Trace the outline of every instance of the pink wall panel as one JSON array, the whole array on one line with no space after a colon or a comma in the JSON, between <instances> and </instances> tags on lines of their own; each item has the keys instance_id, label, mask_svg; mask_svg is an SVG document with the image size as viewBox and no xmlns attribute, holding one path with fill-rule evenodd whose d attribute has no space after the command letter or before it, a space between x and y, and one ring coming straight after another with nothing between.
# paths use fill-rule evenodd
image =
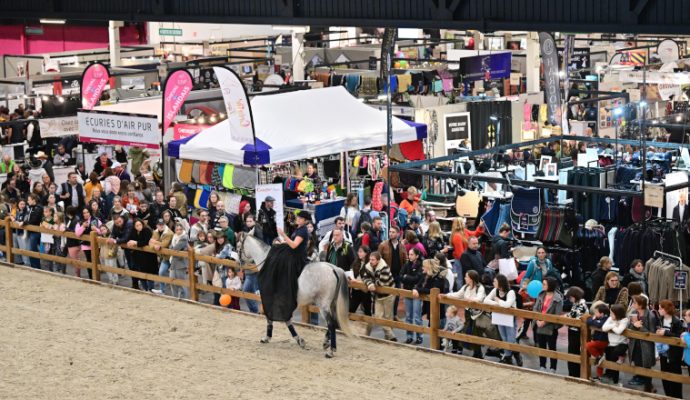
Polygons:
<instances>
[{"instance_id":1,"label":"pink wall panel","mask_svg":"<svg viewBox=\"0 0 690 400\"><path fill-rule=\"evenodd\" d=\"M80 26L58 25L42 25L43 35L24 35L24 25L6 25L0 27L0 55L5 54L33 54L102 48L108 48L108 30L106 26ZM136 26L128 26L120 28L121 44L126 45L144 44L146 40L145 30L141 30ZM22 44L22 36L24 36L26 43Z\"/></svg>"}]
</instances>

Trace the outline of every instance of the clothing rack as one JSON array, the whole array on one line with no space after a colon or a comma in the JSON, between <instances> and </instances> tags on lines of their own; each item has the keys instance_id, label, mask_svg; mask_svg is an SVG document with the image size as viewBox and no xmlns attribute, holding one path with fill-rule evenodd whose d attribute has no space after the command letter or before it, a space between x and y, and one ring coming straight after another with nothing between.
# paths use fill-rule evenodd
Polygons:
<instances>
[{"instance_id":1,"label":"clothing rack","mask_svg":"<svg viewBox=\"0 0 690 400\"><path fill-rule=\"evenodd\" d=\"M660 251L654 251L654 257L659 257L670 259L676 262L678 266L677 272L681 272L683 263L682 258L671 254ZM684 314L683 313L683 299L682 294L684 289L679 289L679 305L680 315Z\"/></svg>"}]
</instances>

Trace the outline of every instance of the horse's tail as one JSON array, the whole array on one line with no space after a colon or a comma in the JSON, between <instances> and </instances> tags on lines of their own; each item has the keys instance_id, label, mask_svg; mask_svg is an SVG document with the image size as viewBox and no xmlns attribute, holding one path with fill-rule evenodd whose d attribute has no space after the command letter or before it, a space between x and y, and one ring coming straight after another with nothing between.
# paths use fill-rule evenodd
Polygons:
<instances>
[{"instance_id":1,"label":"horse's tail","mask_svg":"<svg viewBox=\"0 0 690 400\"><path fill-rule=\"evenodd\" d=\"M338 323L341 330L346 336L352 336L352 332L350 327L349 314L349 289L347 281L347 278L341 269L336 268L338 280L336 308L336 314Z\"/></svg>"}]
</instances>

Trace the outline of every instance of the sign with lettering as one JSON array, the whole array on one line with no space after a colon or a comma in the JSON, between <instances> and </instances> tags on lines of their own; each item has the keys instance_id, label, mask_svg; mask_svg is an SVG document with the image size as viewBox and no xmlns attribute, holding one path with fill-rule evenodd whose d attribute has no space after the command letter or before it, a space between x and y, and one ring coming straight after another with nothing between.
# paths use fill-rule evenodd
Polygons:
<instances>
[{"instance_id":1,"label":"sign with lettering","mask_svg":"<svg viewBox=\"0 0 690 400\"><path fill-rule=\"evenodd\" d=\"M158 148L161 140L157 117L155 116L108 112L88 111L80 111L78 114L79 136L81 142L97 143L113 145L134 146L149 148Z\"/></svg>"}]
</instances>

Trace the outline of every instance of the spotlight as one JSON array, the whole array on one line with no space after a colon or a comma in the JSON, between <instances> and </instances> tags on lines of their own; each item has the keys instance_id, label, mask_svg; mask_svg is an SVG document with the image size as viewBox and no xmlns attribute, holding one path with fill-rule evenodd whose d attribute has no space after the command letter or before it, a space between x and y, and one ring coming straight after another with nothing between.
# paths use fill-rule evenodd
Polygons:
<instances>
[{"instance_id":1,"label":"spotlight","mask_svg":"<svg viewBox=\"0 0 690 400\"><path fill-rule=\"evenodd\" d=\"M565 78L566 76L566 72L564 71L559 71L558 75L559 75L560 78Z\"/></svg>"},{"instance_id":2,"label":"spotlight","mask_svg":"<svg viewBox=\"0 0 690 400\"><path fill-rule=\"evenodd\" d=\"M656 125L657 124L660 122L657 120L652 120L652 124Z\"/></svg>"},{"instance_id":3,"label":"spotlight","mask_svg":"<svg viewBox=\"0 0 690 400\"><path fill-rule=\"evenodd\" d=\"M64 103L65 101L64 97L60 96L58 96L57 99L59 103Z\"/></svg>"},{"instance_id":4,"label":"spotlight","mask_svg":"<svg viewBox=\"0 0 690 400\"><path fill-rule=\"evenodd\" d=\"M648 106L646 105L648 105L646 101L640 101L639 103L639 107L643 108L646 107Z\"/></svg>"},{"instance_id":5,"label":"spotlight","mask_svg":"<svg viewBox=\"0 0 690 400\"><path fill-rule=\"evenodd\" d=\"M489 119L495 122L498 121L498 117L496 115L492 115L488 118L491 118Z\"/></svg>"},{"instance_id":6,"label":"spotlight","mask_svg":"<svg viewBox=\"0 0 690 400\"><path fill-rule=\"evenodd\" d=\"M49 99L50 98L46 95L45 95L41 97L42 101L48 101Z\"/></svg>"},{"instance_id":7,"label":"spotlight","mask_svg":"<svg viewBox=\"0 0 690 400\"><path fill-rule=\"evenodd\" d=\"M200 124L205 124L206 120L205 122L205 117L201 116L203 117L198 118L197 122Z\"/></svg>"},{"instance_id":8,"label":"spotlight","mask_svg":"<svg viewBox=\"0 0 690 400\"><path fill-rule=\"evenodd\" d=\"M623 113L623 109L622 107L618 107L614 109L614 116L621 116Z\"/></svg>"},{"instance_id":9,"label":"spotlight","mask_svg":"<svg viewBox=\"0 0 690 400\"><path fill-rule=\"evenodd\" d=\"M214 115L210 117L210 121L211 123L215 123L217 122L217 118L216 115Z\"/></svg>"},{"instance_id":10,"label":"spotlight","mask_svg":"<svg viewBox=\"0 0 690 400\"><path fill-rule=\"evenodd\" d=\"M682 115L678 115L677 117L676 115L676 122L681 122L683 118L683 116Z\"/></svg>"}]
</instances>

